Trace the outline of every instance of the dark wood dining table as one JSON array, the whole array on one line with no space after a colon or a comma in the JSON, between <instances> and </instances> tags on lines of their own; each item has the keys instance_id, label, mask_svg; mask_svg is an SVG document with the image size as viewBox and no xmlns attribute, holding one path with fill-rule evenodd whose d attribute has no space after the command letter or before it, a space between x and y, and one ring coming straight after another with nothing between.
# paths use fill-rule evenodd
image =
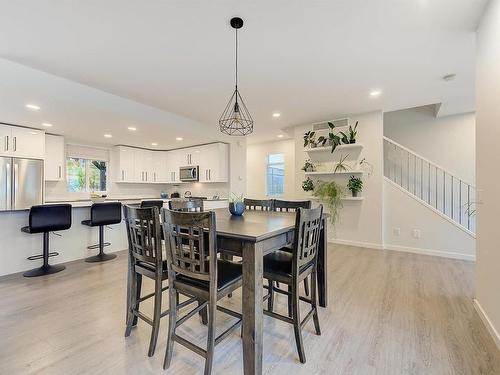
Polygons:
<instances>
[{"instance_id":1,"label":"dark wood dining table","mask_svg":"<svg viewBox=\"0 0 500 375\"><path fill-rule=\"evenodd\" d=\"M218 249L229 249L242 257L243 269L242 302L243 326L243 363L245 375L262 375L263 338L263 256L292 243L294 235L295 221L295 213L253 210L246 210L243 216L232 216L227 209L216 209L216 220L218 244ZM326 214L323 218L323 223L318 254L318 286L319 306L327 307L327 251Z\"/></svg>"}]
</instances>

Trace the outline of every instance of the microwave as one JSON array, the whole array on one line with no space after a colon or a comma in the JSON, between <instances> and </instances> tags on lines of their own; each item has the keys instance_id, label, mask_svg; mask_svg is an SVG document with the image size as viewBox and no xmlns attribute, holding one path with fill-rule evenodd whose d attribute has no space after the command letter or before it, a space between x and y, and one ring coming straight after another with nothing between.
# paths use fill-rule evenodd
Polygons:
<instances>
[{"instance_id":1,"label":"microwave","mask_svg":"<svg viewBox=\"0 0 500 375\"><path fill-rule=\"evenodd\" d=\"M180 167L179 172L179 177L181 181L199 181L199 167L197 166L188 166L184 167Z\"/></svg>"}]
</instances>

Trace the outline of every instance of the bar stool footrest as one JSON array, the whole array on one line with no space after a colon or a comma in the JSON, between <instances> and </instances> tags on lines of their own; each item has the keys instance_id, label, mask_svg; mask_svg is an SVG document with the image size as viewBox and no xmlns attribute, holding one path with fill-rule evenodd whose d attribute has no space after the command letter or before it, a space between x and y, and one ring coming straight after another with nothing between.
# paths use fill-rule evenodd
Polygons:
<instances>
[{"instance_id":1,"label":"bar stool footrest","mask_svg":"<svg viewBox=\"0 0 500 375\"><path fill-rule=\"evenodd\" d=\"M101 248L99 244L95 244L95 245L88 246L87 249L92 250ZM103 243L103 247L106 247L112 245L108 242L104 242L106 243Z\"/></svg>"},{"instance_id":2,"label":"bar stool footrest","mask_svg":"<svg viewBox=\"0 0 500 375\"><path fill-rule=\"evenodd\" d=\"M30 261L42 259L44 258L43 254L38 254L40 255L35 255L28 257L27 256L27 260L31 260ZM58 256L60 254L57 252L50 252L48 255L48 257Z\"/></svg>"}]
</instances>

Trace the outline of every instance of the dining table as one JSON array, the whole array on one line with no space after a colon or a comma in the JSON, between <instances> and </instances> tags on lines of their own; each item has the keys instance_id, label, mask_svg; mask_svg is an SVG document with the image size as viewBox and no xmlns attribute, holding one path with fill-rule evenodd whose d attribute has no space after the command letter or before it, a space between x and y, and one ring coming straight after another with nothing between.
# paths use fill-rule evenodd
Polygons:
<instances>
[{"instance_id":1,"label":"dining table","mask_svg":"<svg viewBox=\"0 0 500 375\"><path fill-rule=\"evenodd\" d=\"M242 216L231 215L227 209L215 209L216 217L217 245L219 249L231 249L231 253L237 255L242 258L243 279L242 284L242 306L243 326L242 330L243 350L243 369L245 375L262 375L263 338L263 257L267 254L293 243L296 212L284 212L253 210L246 210ZM327 229L326 220L329 215L323 214L317 262L318 298L319 307L327 307Z\"/></svg>"}]
</instances>

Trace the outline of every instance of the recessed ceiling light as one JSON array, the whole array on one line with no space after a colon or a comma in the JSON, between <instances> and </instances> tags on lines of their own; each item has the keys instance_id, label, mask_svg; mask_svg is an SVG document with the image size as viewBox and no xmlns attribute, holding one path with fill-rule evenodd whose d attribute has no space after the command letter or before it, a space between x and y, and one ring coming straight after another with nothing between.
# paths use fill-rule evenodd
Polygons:
<instances>
[{"instance_id":1,"label":"recessed ceiling light","mask_svg":"<svg viewBox=\"0 0 500 375\"><path fill-rule=\"evenodd\" d=\"M373 90L375 91L371 91L370 94L371 97L377 97L381 95L381 91L379 90Z\"/></svg>"},{"instance_id":2,"label":"recessed ceiling light","mask_svg":"<svg viewBox=\"0 0 500 375\"><path fill-rule=\"evenodd\" d=\"M278 138L282 138L285 136L282 134L278 134L277 136Z\"/></svg>"},{"instance_id":3,"label":"recessed ceiling light","mask_svg":"<svg viewBox=\"0 0 500 375\"><path fill-rule=\"evenodd\" d=\"M110 134L104 134L104 137L107 138L112 138L112 135Z\"/></svg>"},{"instance_id":4,"label":"recessed ceiling light","mask_svg":"<svg viewBox=\"0 0 500 375\"><path fill-rule=\"evenodd\" d=\"M176 139L175 137L176 141L181 141L184 139L181 137L176 137Z\"/></svg>"},{"instance_id":5,"label":"recessed ceiling light","mask_svg":"<svg viewBox=\"0 0 500 375\"><path fill-rule=\"evenodd\" d=\"M277 113L273 113L272 116L276 118L278 118L282 115L281 114L276 112Z\"/></svg>"},{"instance_id":6,"label":"recessed ceiling light","mask_svg":"<svg viewBox=\"0 0 500 375\"><path fill-rule=\"evenodd\" d=\"M152 142L151 145L154 146L158 146L158 143L154 142Z\"/></svg>"},{"instance_id":7,"label":"recessed ceiling light","mask_svg":"<svg viewBox=\"0 0 500 375\"><path fill-rule=\"evenodd\" d=\"M134 127L130 126L129 128L128 126L128 130L132 131L136 131L137 130L136 127Z\"/></svg>"},{"instance_id":8,"label":"recessed ceiling light","mask_svg":"<svg viewBox=\"0 0 500 375\"><path fill-rule=\"evenodd\" d=\"M25 107L31 110L36 110L34 111L40 110L40 107L38 105L32 104L26 104Z\"/></svg>"},{"instance_id":9,"label":"recessed ceiling light","mask_svg":"<svg viewBox=\"0 0 500 375\"><path fill-rule=\"evenodd\" d=\"M54 125L50 123L42 123L43 126L47 127L51 127Z\"/></svg>"}]
</instances>

